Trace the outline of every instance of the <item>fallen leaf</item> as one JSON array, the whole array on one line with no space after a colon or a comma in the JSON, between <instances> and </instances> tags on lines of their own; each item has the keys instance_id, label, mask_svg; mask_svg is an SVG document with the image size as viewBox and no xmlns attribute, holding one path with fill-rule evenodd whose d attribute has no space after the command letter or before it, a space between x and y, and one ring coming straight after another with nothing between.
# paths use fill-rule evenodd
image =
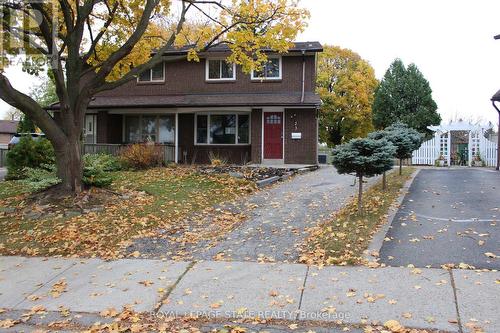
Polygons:
<instances>
[{"instance_id":1,"label":"fallen leaf","mask_svg":"<svg viewBox=\"0 0 500 333\"><path fill-rule=\"evenodd\" d=\"M395 333L399 333L404 331L405 330L404 328L398 321L394 320L389 320L384 323L384 326L392 332Z\"/></svg>"},{"instance_id":2,"label":"fallen leaf","mask_svg":"<svg viewBox=\"0 0 500 333\"><path fill-rule=\"evenodd\" d=\"M143 285L147 287L152 286L150 285L155 284L151 281L149 280L146 280L142 281L138 282L138 283Z\"/></svg>"}]
</instances>

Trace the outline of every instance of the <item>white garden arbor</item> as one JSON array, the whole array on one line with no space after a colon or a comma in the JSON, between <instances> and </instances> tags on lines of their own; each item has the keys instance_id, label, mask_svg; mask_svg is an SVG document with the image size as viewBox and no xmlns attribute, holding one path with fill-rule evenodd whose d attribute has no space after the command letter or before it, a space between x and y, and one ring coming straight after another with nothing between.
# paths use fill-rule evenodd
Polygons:
<instances>
[{"instance_id":1,"label":"white garden arbor","mask_svg":"<svg viewBox=\"0 0 500 333\"><path fill-rule=\"evenodd\" d=\"M464 165L470 166L477 164L492 167L496 166L497 150L497 143L490 140L491 139L493 124L483 125L474 124L460 120L437 126L429 126L428 128L434 132L434 137L427 141L425 141L419 149L413 152L412 164L421 165L435 165L436 160L440 159L444 160L446 165Z\"/></svg>"}]
</instances>

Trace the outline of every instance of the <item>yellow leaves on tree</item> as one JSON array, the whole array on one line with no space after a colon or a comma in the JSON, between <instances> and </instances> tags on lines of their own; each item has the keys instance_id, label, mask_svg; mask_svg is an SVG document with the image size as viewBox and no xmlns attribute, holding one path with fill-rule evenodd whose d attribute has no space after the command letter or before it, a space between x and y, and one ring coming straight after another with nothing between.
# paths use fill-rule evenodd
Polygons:
<instances>
[{"instance_id":1,"label":"yellow leaves on tree","mask_svg":"<svg viewBox=\"0 0 500 333\"><path fill-rule=\"evenodd\" d=\"M372 119L372 105L374 98L374 92L378 84L372 67L355 52L335 46L325 46L324 52L319 55L317 84L319 93L323 102L320 115L320 137L322 141L330 145L336 145L348 141L353 138L363 137L373 130Z\"/></svg>"},{"instance_id":2,"label":"yellow leaves on tree","mask_svg":"<svg viewBox=\"0 0 500 333\"><path fill-rule=\"evenodd\" d=\"M246 73L266 62L265 48L279 52L286 52L291 45L291 41L305 28L305 21L309 16L307 11L298 7L298 2L294 0L261 0L221 2L209 8L206 3L193 1L185 20L179 24L179 9L170 0L162 0L157 6L144 34L138 43L134 45L131 52L117 64L107 78L110 81L123 77L130 69L147 62L152 54L173 38L175 47L189 47L188 60L199 61L198 54L208 46L214 44L227 43L232 52L227 61L241 65ZM103 32L102 42L98 44L93 56L88 60L89 64L96 66L120 48L134 32L144 8L144 1L130 1L120 2L115 11L109 11L108 7L113 8L116 1L111 1L107 7L102 9L93 17L92 24L98 28L98 32ZM106 29L105 24L113 14L112 22ZM190 2L186 0L188 7Z\"/></svg>"}]
</instances>

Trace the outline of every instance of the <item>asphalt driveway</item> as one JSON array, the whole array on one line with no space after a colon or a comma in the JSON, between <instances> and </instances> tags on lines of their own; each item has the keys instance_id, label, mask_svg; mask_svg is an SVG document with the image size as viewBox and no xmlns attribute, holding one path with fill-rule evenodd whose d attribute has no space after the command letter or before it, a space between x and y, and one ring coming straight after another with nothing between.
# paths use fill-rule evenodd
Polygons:
<instances>
[{"instance_id":1,"label":"asphalt driveway","mask_svg":"<svg viewBox=\"0 0 500 333\"><path fill-rule=\"evenodd\" d=\"M438 267L443 264L451 263L458 264L463 263L479 268L500 269L500 261L496 256L500 256L500 234L498 227L500 216L500 173L491 170L481 169L424 169L417 175L392 223L380 253L381 262L391 266L404 266L412 264L418 267Z\"/></svg>"},{"instance_id":2,"label":"asphalt driveway","mask_svg":"<svg viewBox=\"0 0 500 333\"><path fill-rule=\"evenodd\" d=\"M195 244L189 244L173 242L179 235L175 235L159 239L145 238L137 239L129 249L129 253L138 250L144 257L155 258L163 258L209 260L216 258L238 261L263 261L296 262L300 254L298 248L308 234L307 229L327 218L341 207L357 193L357 186L352 186L354 177L349 175L339 175L332 166L323 166L319 170L294 177L284 182L274 185L238 202L225 204L219 209L243 212L248 218L233 230L212 244L214 240L208 240ZM201 225L210 225L211 215L206 215L206 222ZM366 188L375 182L377 178L369 178ZM187 221L188 227L197 226L194 222ZM192 233L197 231L194 229L187 230Z\"/></svg>"}]
</instances>

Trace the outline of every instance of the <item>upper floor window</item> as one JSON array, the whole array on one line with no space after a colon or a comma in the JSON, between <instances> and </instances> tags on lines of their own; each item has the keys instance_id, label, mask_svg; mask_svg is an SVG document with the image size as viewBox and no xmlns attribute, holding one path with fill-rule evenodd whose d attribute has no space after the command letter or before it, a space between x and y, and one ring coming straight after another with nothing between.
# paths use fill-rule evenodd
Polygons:
<instances>
[{"instance_id":1,"label":"upper floor window","mask_svg":"<svg viewBox=\"0 0 500 333\"><path fill-rule=\"evenodd\" d=\"M161 62L149 70L147 70L140 74L138 78L138 82L144 83L145 82L164 82L165 77L165 73L164 62Z\"/></svg>"},{"instance_id":2,"label":"upper floor window","mask_svg":"<svg viewBox=\"0 0 500 333\"><path fill-rule=\"evenodd\" d=\"M206 80L236 80L236 75L235 64L229 63L223 59L207 59L206 64Z\"/></svg>"},{"instance_id":3,"label":"upper floor window","mask_svg":"<svg viewBox=\"0 0 500 333\"><path fill-rule=\"evenodd\" d=\"M252 71L251 78L255 80L278 80L282 78L282 61L281 57L268 57L267 61L260 69Z\"/></svg>"}]
</instances>

